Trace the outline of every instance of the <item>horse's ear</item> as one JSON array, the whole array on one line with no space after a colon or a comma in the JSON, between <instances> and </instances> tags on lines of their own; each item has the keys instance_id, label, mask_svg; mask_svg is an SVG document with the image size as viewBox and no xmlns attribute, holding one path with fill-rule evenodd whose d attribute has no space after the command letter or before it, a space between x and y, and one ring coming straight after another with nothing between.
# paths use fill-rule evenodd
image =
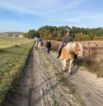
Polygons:
<instances>
[{"instance_id":1,"label":"horse's ear","mask_svg":"<svg viewBox=\"0 0 103 106\"><path fill-rule=\"evenodd\" d=\"M75 50L77 51L81 48L80 47L79 43L76 42Z\"/></svg>"},{"instance_id":2,"label":"horse's ear","mask_svg":"<svg viewBox=\"0 0 103 106\"><path fill-rule=\"evenodd\" d=\"M78 45L78 44L76 41L75 46L76 49Z\"/></svg>"},{"instance_id":3,"label":"horse's ear","mask_svg":"<svg viewBox=\"0 0 103 106\"><path fill-rule=\"evenodd\" d=\"M76 41L76 45L79 46L79 45Z\"/></svg>"}]
</instances>

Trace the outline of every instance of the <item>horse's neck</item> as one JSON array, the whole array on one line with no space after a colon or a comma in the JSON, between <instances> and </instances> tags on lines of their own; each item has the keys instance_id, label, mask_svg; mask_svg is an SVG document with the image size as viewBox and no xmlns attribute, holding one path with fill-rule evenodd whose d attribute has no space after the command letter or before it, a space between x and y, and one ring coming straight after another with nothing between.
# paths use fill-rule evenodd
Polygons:
<instances>
[{"instance_id":1,"label":"horse's neck","mask_svg":"<svg viewBox=\"0 0 103 106\"><path fill-rule=\"evenodd\" d=\"M80 49L82 47L79 43L75 42L71 42L67 44L66 48L67 48L69 52L73 52L74 50L74 48L75 50L77 46L80 46Z\"/></svg>"},{"instance_id":2,"label":"horse's neck","mask_svg":"<svg viewBox=\"0 0 103 106\"><path fill-rule=\"evenodd\" d=\"M71 42L67 44L66 47L68 51L72 52L72 49L74 45L73 42Z\"/></svg>"}]
</instances>

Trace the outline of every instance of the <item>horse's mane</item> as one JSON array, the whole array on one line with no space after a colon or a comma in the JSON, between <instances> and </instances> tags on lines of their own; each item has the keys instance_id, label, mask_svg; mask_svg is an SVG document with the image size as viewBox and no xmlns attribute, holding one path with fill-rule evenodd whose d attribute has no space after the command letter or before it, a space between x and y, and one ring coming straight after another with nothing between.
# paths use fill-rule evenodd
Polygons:
<instances>
[{"instance_id":1,"label":"horse's mane","mask_svg":"<svg viewBox=\"0 0 103 106\"><path fill-rule=\"evenodd\" d=\"M83 51L83 48L81 43L77 42L71 42L67 44L66 47L69 52L73 52L73 49L76 45L79 46L80 50Z\"/></svg>"},{"instance_id":2,"label":"horse's mane","mask_svg":"<svg viewBox=\"0 0 103 106\"><path fill-rule=\"evenodd\" d=\"M76 45L75 44L74 42L71 42L66 45L66 50L67 48L68 52L72 52L72 48Z\"/></svg>"}]
</instances>

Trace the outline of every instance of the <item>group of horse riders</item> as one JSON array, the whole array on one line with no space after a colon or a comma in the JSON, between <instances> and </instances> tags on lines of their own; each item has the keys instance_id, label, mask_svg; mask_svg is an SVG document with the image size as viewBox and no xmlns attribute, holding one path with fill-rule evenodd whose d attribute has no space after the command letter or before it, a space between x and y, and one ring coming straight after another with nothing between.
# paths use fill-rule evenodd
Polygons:
<instances>
[{"instance_id":1,"label":"group of horse riders","mask_svg":"<svg viewBox=\"0 0 103 106\"><path fill-rule=\"evenodd\" d=\"M69 29L64 37L63 36L62 42L59 47L58 50L58 54L57 58L59 58L61 54L61 52L64 46L66 46L67 43L72 42L73 42L73 38L70 30ZM42 40L40 36L36 36L34 39L36 45L38 45L40 42L43 47L43 44ZM47 39L46 46L48 50L47 49L48 53L50 53L51 47L52 46L50 40L48 40Z\"/></svg>"},{"instance_id":2,"label":"group of horse riders","mask_svg":"<svg viewBox=\"0 0 103 106\"><path fill-rule=\"evenodd\" d=\"M62 42L59 47L58 50L58 54L57 58L59 58L60 57L62 61L62 68L63 70L67 70L67 66L70 74L71 72L71 71L73 64L72 66L74 59L81 58L83 58L83 51L82 44L78 42L73 42L73 39L71 31L68 30L65 36L63 37ZM48 40L46 43L47 52L50 53L51 47L52 46L50 41ZM39 37L35 37L36 45L37 43L37 46L40 41L42 44L42 39L40 37L39 35Z\"/></svg>"},{"instance_id":3,"label":"group of horse riders","mask_svg":"<svg viewBox=\"0 0 103 106\"><path fill-rule=\"evenodd\" d=\"M37 48L39 47L40 48L44 47L43 46L43 42L40 36L36 36L35 38L34 36L34 41ZM52 48L52 45L50 40L47 40L46 45L45 45L47 49L48 54L49 54Z\"/></svg>"}]
</instances>

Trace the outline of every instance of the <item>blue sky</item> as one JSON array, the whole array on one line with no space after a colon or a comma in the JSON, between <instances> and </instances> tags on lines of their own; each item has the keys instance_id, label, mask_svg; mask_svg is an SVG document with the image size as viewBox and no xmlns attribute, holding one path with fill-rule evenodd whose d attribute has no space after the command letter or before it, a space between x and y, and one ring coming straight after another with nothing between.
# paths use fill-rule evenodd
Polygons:
<instances>
[{"instance_id":1,"label":"blue sky","mask_svg":"<svg viewBox=\"0 0 103 106\"><path fill-rule=\"evenodd\" d=\"M40 27L45 25L60 26L64 25L82 27L103 27L103 1L101 0L0 0L0 32L15 31L22 31L26 32L30 29L37 29Z\"/></svg>"}]
</instances>

